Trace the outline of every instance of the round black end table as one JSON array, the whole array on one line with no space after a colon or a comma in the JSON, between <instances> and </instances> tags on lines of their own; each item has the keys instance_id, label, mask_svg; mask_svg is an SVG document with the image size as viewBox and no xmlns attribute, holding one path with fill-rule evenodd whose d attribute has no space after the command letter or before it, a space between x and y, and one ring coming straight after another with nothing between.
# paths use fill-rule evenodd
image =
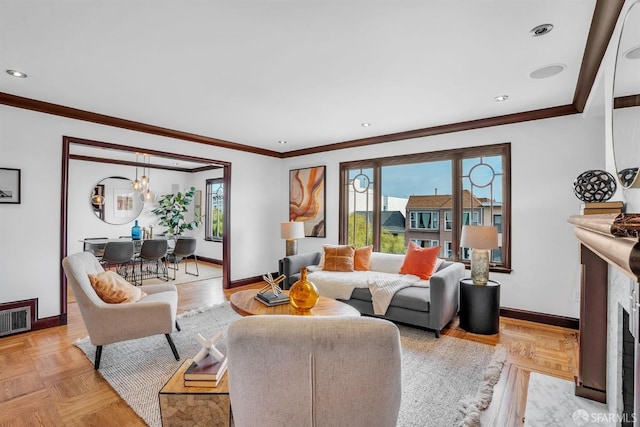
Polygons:
<instances>
[{"instance_id":1,"label":"round black end table","mask_svg":"<svg viewBox=\"0 0 640 427\"><path fill-rule=\"evenodd\" d=\"M500 288L500 283L490 279L486 285L475 285L470 278L465 278L460 281L460 309L459 311L460 327L465 330L472 333L488 335L499 333Z\"/></svg>"}]
</instances>

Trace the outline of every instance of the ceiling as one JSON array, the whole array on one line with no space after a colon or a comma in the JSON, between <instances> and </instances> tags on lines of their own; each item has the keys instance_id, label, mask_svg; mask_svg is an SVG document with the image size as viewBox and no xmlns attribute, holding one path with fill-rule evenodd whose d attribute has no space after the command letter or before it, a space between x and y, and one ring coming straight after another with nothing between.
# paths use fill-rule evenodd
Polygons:
<instances>
[{"instance_id":1,"label":"ceiling","mask_svg":"<svg viewBox=\"0 0 640 427\"><path fill-rule=\"evenodd\" d=\"M10 97L19 97L209 138L215 145L230 143L279 155L333 144L513 114L573 105L594 10L597 0L459 0L385 1L265 0L261 1L75 0L1 0L0 9L0 93ZM541 67L562 64L563 72L547 78L533 79L529 74ZM530 31L539 24L553 24L550 33L535 38ZM7 68L25 72L28 78L15 78L4 72ZM591 86L600 60L592 66ZM495 102L498 95L508 95L507 101Z\"/></svg>"}]
</instances>

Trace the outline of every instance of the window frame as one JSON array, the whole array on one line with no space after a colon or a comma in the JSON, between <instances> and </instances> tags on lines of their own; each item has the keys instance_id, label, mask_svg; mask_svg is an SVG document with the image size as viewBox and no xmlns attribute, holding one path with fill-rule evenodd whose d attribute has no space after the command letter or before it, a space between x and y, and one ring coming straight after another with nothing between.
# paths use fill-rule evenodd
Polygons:
<instances>
[{"instance_id":1,"label":"window frame","mask_svg":"<svg viewBox=\"0 0 640 427\"><path fill-rule=\"evenodd\" d=\"M225 207L224 199L219 204L221 207L223 218L219 226L220 234L212 237L211 222L213 213L212 212L212 200L213 194L210 190L212 185L220 184L222 191L222 197L224 198L225 194L225 183L223 178L211 178L206 180L205 191L205 215L204 219L205 225L205 233L204 240L208 241L219 242L223 242L224 230L225 227L224 223Z\"/></svg>"},{"instance_id":2,"label":"window frame","mask_svg":"<svg viewBox=\"0 0 640 427\"><path fill-rule=\"evenodd\" d=\"M438 211L428 210L416 210L410 212L409 225L409 230L420 230L435 231L439 230L440 221L438 216L440 216ZM418 214L422 215L426 214L430 214L429 219L429 224L436 224L431 227L419 227L417 223L422 222L417 219L412 218ZM413 225L415 222L416 226Z\"/></svg>"},{"instance_id":3,"label":"window frame","mask_svg":"<svg viewBox=\"0 0 640 427\"><path fill-rule=\"evenodd\" d=\"M502 156L502 174L501 187L502 193L501 208L502 219L501 248L502 262L497 264L492 262L491 271L510 273L512 264L511 253L511 143L505 143L479 146L387 157L358 160L340 163L339 212L339 242L345 244L348 240L348 195L349 171L353 169L372 169L373 187L373 202L372 213L374 250L380 250L380 213L382 209L381 179L381 171L384 166L411 164L447 160L452 162L452 187L453 195L452 218L459 218L460 224L455 224L452 230L447 230L451 235L451 260L469 263L461 257L460 239L462 218L463 206L462 198L463 190L462 163L464 159L497 156ZM406 228L410 230L410 220Z\"/></svg>"}]
</instances>

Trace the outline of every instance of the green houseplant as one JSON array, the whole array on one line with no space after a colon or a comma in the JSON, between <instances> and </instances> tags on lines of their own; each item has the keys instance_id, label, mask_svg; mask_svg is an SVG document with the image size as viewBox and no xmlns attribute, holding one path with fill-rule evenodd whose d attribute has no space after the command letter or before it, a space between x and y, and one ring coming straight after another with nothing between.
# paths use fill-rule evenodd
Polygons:
<instances>
[{"instance_id":1,"label":"green houseplant","mask_svg":"<svg viewBox=\"0 0 640 427\"><path fill-rule=\"evenodd\" d=\"M158 201L158 206L151 211L159 218L159 225L165 227L165 233L170 236L180 236L186 230L194 230L202 223L202 219L198 213L194 213L194 221L186 221L184 213L188 211L187 206L191 204L195 191L195 187L192 187L184 193L180 192L173 194L162 195Z\"/></svg>"}]
</instances>

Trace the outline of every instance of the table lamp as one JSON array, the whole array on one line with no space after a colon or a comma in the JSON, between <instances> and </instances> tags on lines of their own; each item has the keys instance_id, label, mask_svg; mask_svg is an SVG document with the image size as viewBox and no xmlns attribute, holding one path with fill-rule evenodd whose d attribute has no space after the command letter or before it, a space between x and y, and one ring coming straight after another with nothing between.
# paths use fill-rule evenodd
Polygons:
<instances>
[{"instance_id":1,"label":"table lamp","mask_svg":"<svg viewBox=\"0 0 640 427\"><path fill-rule=\"evenodd\" d=\"M281 223L281 238L286 239L286 256L297 255L297 239L303 238L305 237L304 224L303 222L296 222L293 221L289 222L285 222Z\"/></svg>"},{"instance_id":2,"label":"table lamp","mask_svg":"<svg viewBox=\"0 0 640 427\"><path fill-rule=\"evenodd\" d=\"M462 227L461 239L460 243L461 247L471 248L471 278L474 284L479 285L486 285L488 281L489 273L490 250L498 248L498 234L497 227L491 226L474 226L466 225Z\"/></svg>"}]
</instances>

